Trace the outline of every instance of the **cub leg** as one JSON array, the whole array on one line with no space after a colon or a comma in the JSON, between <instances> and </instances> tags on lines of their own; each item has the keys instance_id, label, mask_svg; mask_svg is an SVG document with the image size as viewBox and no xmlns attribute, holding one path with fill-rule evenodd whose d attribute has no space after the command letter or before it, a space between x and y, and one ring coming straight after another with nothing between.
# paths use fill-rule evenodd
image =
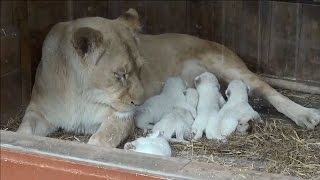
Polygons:
<instances>
[{"instance_id":1,"label":"cub leg","mask_svg":"<svg viewBox=\"0 0 320 180\"><path fill-rule=\"evenodd\" d=\"M251 89L251 94L255 95L259 95L267 100L274 106L277 110L285 115L295 122L298 126L309 128L307 129L312 129L319 124L320 120L320 111L312 108L307 108L300 105L292 101L288 98L278 92L263 81L256 75L253 73L249 72L240 76Z\"/></svg>"}]
</instances>

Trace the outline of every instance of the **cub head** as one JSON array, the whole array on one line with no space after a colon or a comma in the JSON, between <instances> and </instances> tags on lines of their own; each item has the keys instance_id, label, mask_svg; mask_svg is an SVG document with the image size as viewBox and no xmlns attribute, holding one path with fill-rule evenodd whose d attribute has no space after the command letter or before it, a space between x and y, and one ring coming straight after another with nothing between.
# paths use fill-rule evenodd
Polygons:
<instances>
[{"instance_id":1,"label":"cub head","mask_svg":"<svg viewBox=\"0 0 320 180\"><path fill-rule=\"evenodd\" d=\"M196 88L197 88L202 85L206 85L210 84L216 86L219 90L220 88L220 84L219 86L218 80L215 75L209 72L205 72L201 74L194 79L194 83Z\"/></svg>"},{"instance_id":2,"label":"cub head","mask_svg":"<svg viewBox=\"0 0 320 180\"><path fill-rule=\"evenodd\" d=\"M115 20L110 20L96 17L92 18L85 18L74 21L73 32L71 39L72 46L77 60L80 62L77 66L81 69L79 73L80 81L85 87L86 91L91 91L90 95L96 102L110 106L117 112L130 112L138 105L142 103L144 91L138 75L143 63L142 57L140 56L138 48L138 40L136 34L140 27L139 16L137 12L133 9L129 9L128 11Z\"/></svg>"},{"instance_id":3,"label":"cub head","mask_svg":"<svg viewBox=\"0 0 320 180\"><path fill-rule=\"evenodd\" d=\"M227 98L231 98L230 97L232 93L232 92L236 92L239 97L241 94L241 98L243 96L247 97L248 94L250 90L248 86L241 80L232 80L229 84L227 89L226 89L225 93L227 97Z\"/></svg>"}]
</instances>

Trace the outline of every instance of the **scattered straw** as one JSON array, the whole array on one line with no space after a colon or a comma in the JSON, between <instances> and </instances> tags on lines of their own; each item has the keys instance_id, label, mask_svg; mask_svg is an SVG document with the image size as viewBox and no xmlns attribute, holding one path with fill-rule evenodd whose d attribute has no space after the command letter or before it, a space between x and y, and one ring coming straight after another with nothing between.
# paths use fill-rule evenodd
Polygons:
<instances>
[{"instance_id":1,"label":"scattered straw","mask_svg":"<svg viewBox=\"0 0 320 180\"><path fill-rule=\"evenodd\" d=\"M172 144L173 149L178 157L186 157L190 159L207 162L212 162L228 166L239 167L263 171L307 178L313 178L320 177L320 128L313 130L309 130L298 128L289 124L284 123L280 120L275 119L271 119L263 125L254 125L252 134L245 136L240 136L234 135L230 137L228 142L224 144L203 139L197 142L193 142L189 145L176 144Z\"/></svg>"},{"instance_id":2,"label":"scattered straw","mask_svg":"<svg viewBox=\"0 0 320 180\"><path fill-rule=\"evenodd\" d=\"M308 130L300 128L292 124L287 123L287 118L279 113L272 107L263 100L259 99L252 99L253 106L262 116L266 123L258 125L254 125L251 133L246 136L240 136L234 135L230 137L228 142L224 144L211 141L204 138L198 141L187 144L181 144L177 143L171 144L174 156L208 163L213 163L231 167L237 167L259 171L276 173L304 178L320 178L320 126L313 130ZM307 107L320 107L320 96L295 92L288 90L280 90L280 92L296 102ZM74 141L85 143L89 140L89 136L69 133L60 130L49 135L49 137L65 140ZM23 114L22 110L14 117L9 119L7 123L1 125L1 130L16 131L21 121ZM136 130L134 135L127 140L130 140L142 136L142 130Z\"/></svg>"}]
</instances>

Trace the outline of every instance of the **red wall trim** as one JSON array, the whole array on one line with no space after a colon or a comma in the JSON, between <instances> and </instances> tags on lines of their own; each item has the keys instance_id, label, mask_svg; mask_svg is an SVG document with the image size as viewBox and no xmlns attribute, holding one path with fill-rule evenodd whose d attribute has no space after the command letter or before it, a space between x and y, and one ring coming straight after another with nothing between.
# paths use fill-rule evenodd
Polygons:
<instances>
[{"instance_id":1,"label":"red wall trim","mask_svg":"<svg viewBox=\"0 0 320 180\"><path fill-rule=\"evenodd\" d=\"M28 153L13 151L1 148L1 180L44 180L84 180L94 180L107 179L114 180L135 179L139 180L150 179L164 179L159 177L151 176L129 172L117 169L107 169L107 168L90 165L77 162L68 161L56 158L49 157Z\"/></svg>"}]
</instances>

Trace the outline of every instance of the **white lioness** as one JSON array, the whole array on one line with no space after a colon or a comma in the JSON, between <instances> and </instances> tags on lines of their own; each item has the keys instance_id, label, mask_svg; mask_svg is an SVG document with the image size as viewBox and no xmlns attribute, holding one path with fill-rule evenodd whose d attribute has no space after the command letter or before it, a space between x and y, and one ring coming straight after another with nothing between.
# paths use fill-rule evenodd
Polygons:
<instances>
[{"instance_id":1,"label":"white lioness","mask_svg":"<svg viewBox=\"0 0 320 180\"><path fill-rule=\"evenodd\" d=\"M255 74L249 71L241 59L232 51L220 44L184 34L169 34L153 35L137 34L136 32L139 28L139 16L135 10L131 9L125 14L114 20L96 17L83 18L67 22L59 23L51 29L44 42L41 62L38 67L30 103L18 131L20 133L32 134L45 136L61 127L69 131L93 133L88 143L108 147L115 147L128 136L133 125L130 116L135 104L140 104L147 98L160 93L163 83L169 76L178 76L186 59L197 59L199 64L215 74L221 81L228 82L234 79L242 79L251 89L250 95L258 95L267 100L279 111L287 116L300 126L312 129L320 122L320 114L319 110L304 107L295 103L272 88Z\"/></svg>"}]
</instances>

